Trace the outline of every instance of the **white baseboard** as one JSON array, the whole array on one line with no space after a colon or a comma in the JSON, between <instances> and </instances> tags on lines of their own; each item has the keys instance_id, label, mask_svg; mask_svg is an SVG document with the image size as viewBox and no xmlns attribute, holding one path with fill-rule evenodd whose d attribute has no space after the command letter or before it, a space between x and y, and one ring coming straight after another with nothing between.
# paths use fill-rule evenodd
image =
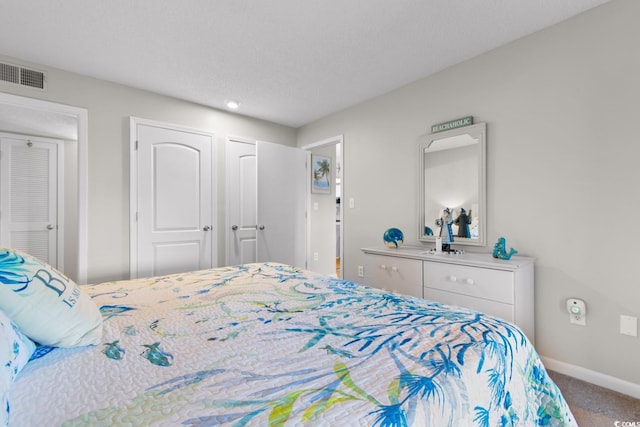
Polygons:
<instances>
[{"instance_id":1,"label":"white baseboard","mask_svg":"<svg viewBox=\"0 0 640 427\"><path fill-rule=\"evenodd\" d=\"M546 369L553 371L569 376L600 386L635 398L640 400L640 385L581 367L552 359L541 355L540 357Z\"/></svg>"}]
</instances>

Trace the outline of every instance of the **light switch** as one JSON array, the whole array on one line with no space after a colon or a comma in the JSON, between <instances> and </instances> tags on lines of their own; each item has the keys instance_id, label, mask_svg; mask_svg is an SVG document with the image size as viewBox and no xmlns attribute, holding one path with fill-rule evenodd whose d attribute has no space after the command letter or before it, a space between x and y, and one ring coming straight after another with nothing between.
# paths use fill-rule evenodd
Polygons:
<instances>
[{"instance_id":1,"label":"light switch","mask_svg":"<svg viewBox=\"0 0 640 427\"><path fill-rule=\"evenodd\" d=\"M313 209L314 211L318 211L319 207L319 206L318 202L314 202L313 205Z\"/></svg>"},{"instance_id":2,"label":"light switch","mask_svg":"<svg viewBox=\"0 0 640 427\"><path fill-rule=\"evenodd\" d=\"M620 315L620 333L622 334L637 337L637 317L630 316L624 315Z\"/></svg>"},{"instance_id":3,"label":"light switch","mask_svg":"<svg viewBox=\"0 0 640 427\"><path fill-rule=\"evenodd\" d=\"M355 201L353 197L352 197L350 198L349 199L349 208L353 209L355 206Z\"/></svg>"}]
</instances>

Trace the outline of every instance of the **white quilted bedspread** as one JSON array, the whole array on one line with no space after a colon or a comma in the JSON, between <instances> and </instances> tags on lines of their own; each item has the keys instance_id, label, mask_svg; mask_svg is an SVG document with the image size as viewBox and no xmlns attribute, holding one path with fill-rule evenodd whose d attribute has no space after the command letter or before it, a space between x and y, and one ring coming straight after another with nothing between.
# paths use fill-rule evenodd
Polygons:
<instances>
[{"instance_id":1,"label":"white quilted bedspread","mask_svg":"<svg viewBox=\"0 0 640 427\"><path fill-rule=\"evenodd\" d=\"M56 349L30 362L10 389L11 426L216 426L267 426L300 425L325 426L443 426L576 425L566 403L549 377L531 344L516 326L480 313L388 293L277 264L250 264L155 278L101 284L83 287L100 307L105 320L103 345L76 349Z\"/></svg>"}]
</instances>

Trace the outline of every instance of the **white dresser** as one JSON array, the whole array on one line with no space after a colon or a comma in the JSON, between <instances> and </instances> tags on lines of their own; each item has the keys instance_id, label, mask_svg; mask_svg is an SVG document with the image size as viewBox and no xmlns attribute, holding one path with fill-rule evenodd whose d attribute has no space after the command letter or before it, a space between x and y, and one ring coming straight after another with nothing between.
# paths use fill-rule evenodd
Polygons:
<instances>
[{"instance_id":1,"label":"white dresser","mask_svg":"<svg viewBox=\"0 0 640 427\"><path fill-rule=\"evenodd\" d=\"M491 254L467 253L457 255L451 254L432 254L423 248L402 247L398 249L378 248L361 248L365 255L363 284L391 291L481 311L501 318L516 324L524 331L530 341L534 342L535 334L534 303L534 258L515 256L510 260L495 259Z\"/></svg>"}]
</instances>

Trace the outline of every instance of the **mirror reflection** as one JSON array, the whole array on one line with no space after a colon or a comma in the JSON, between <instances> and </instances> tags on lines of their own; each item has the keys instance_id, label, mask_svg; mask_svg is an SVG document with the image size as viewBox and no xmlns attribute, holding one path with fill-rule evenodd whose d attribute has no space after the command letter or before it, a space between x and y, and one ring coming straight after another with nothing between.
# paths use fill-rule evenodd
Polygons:
<instances>
[{"instance_id":1,"label":"mirror reflection","mask_svg":"<svg viewBox=\"0 0 640 427\"><path fill-rule=\"evenodd\" d=\"M421 144L421 184L420 241L435 241L435 237L442 237L443 243L485 246L484 231L486 221L485 208L484 168L485 164L485 124L482 123L430 135L426 143Z\"/></svg>"}]
</instances>

